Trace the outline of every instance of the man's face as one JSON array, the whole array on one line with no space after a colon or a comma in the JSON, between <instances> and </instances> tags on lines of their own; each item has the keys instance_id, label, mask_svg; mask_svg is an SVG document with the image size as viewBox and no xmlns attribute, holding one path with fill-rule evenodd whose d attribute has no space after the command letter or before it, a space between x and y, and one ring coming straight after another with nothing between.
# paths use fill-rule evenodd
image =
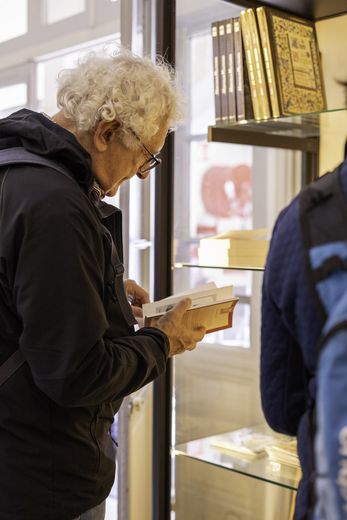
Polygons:
<instances>
[{"instance_id":1,"label":"man's face","mask_svg":"<svg viewBox=\"0 0 347 520\"><path fill-rule=\"evenodd\" d=\"M141 179L146 179L151 171L144 172L152 160L150 153L154 155L158 154L164 145L168 130L167 124L163 124L155 136L147 143L143 143L139 140L139 147L135 150L130 150L120 143L116 138L106 134L104 137L107 141L107 146L101 155L102 159L94 163L94 172L99 182L108 196L114 196L123 182L130 179L136 175Z\"/></svg>"}]
</instances>

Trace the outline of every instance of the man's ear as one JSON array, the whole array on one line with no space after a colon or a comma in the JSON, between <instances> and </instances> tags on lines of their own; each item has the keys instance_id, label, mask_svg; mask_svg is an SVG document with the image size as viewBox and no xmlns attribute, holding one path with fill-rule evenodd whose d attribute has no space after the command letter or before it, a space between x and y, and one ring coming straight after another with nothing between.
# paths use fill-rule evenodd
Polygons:
<instances>
[{"instance_id":1,"label":"man's ear","mask_svg":"<svg viewBox=\"0 0 347 520\"><path fill-rule=\"evenodd\" d=\"M116 136L116 132L120 125L119 121L106 122L108 121L100 121L97 125L95 129L93 140L94 140L94 145L97 151L102 153L102 152L106 151L110 143L114 142Z\"/></svg>"}]
</instances>

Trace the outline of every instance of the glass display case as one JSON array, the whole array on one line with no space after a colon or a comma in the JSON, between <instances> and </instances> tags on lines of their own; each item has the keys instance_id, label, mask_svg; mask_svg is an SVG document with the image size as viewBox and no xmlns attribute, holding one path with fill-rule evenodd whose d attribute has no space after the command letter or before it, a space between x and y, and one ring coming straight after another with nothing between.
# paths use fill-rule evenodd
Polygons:
<instances>
[{"instance_id":1,"label":"glass display case","mask_svg":"<svg viewBox=\"0 0 347 520\"><path fill-rule=\"evenodd\" d=\"M277 510L272 501L280 503L290 511L300 473L299 468L270 460L264 448L253 458L241 450L232 449L229 441L231 432L248 437L248 442L255 442L259 436L259 425L264 428L265 422L261 409L259 391L259 351L261 267L236 269L231 266L198 265L198 247L201 238L231 230L248 230L259 227L272 227L275 215L294 194L299 182L294 182L298 170L292 151L280 151L256 148L243 139L239 143L227 144L219 138L218 131L223 132L226 128L213 125L215 117L213 91L211 25L213 21L238 15L241 8L211 0L202 7L200 2L176 2L176 68L184 83L184 89L188 96L188 118L175 134L174 233L173 292L179 292L213 280L218 285L233 285L234 295L240 298L234 312L232 328L208 334L193 353L175 358L173 363L172 480L172 516L178 520L189 518L279 518L270 514L270 509ZM279 201L276 197L276 187L271 181L269 172L260 171L259 165L276 160L276 154L291 160L290 175L293 181ZM216 510L214 493L200 486L201 473L216 473L214 488L219 481L220 502ZM271 207L277 206L270 215L264 201L263 190L256 189L260 181L268 184L268 197L272 197ZM262 137L260 125L238 125L247 136L251 131ZM270 442L275 443L278 435L271 431ZM309 128L317 127L313 117ZM312 139L316 139L317 131L312 130ZM286 128L296 123L288 121ZM234 127L228 127L228 132L233 132ZM259 496L254 501L256 489Z\"/></svg>"}]
</instances>

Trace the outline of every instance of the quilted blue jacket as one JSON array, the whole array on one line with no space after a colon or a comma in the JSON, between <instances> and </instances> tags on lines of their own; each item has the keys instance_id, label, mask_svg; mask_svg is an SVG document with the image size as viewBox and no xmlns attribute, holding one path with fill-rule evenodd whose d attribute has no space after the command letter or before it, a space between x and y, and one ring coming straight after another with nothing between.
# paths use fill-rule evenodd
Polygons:
<instances>
[{"instance_id":1,"label":"quilted blue jacket","mask_svg":"<svg viewBox=\"0 0 347 520\"><path fill-rule=\"evenodd\" d=\"M296 500L295 520L302 520L312 518L309 508L311 487L309 484L314 477L312 467L311 437L309 431L308 412L315 399L315 373L317 360L316 347L323 325L318 310L309 290L305 272L304 252L299 219L299 200L297 196L281 213L275 225L264 275L262 303L261 358L261 393L263 410L267 421L274 430L290 435L297 435L299 455L303 473ZM343 190L347 198L347 161L346 156L340 173Z\"/></svg>"}]
</instances>

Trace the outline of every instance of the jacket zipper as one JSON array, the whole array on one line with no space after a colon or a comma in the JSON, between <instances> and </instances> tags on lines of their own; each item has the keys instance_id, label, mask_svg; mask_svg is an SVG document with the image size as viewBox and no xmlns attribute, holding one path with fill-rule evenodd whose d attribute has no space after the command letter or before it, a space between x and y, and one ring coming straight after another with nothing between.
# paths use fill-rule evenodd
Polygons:
<instances>
[{"instance_id":1,"label":"jacket zipper","mask_svg":"<svg viewBox=\"0 0 347 520\"><path fill-rule=\"evenodd\" d=\"M97 449L97 466L96 471L98 472L100 469L101 458L101 454L100 445L97 439L97 434L96 436L95 431L97 428L98 418L101 406L99 405L98 404L96 412L92 421L90 430L92 438Z\"/></svg>"}]
</instances>

